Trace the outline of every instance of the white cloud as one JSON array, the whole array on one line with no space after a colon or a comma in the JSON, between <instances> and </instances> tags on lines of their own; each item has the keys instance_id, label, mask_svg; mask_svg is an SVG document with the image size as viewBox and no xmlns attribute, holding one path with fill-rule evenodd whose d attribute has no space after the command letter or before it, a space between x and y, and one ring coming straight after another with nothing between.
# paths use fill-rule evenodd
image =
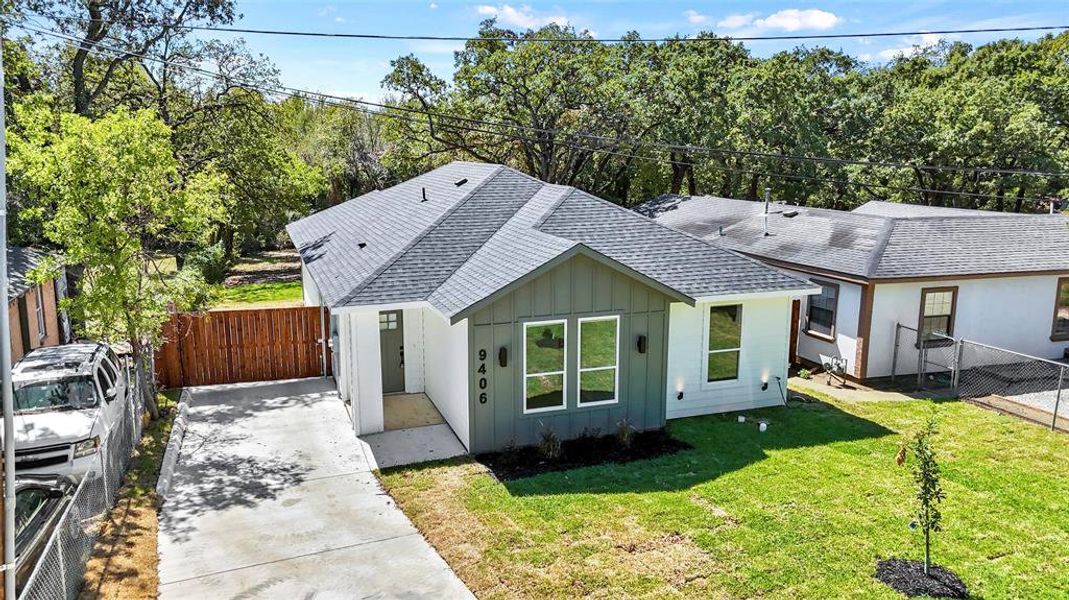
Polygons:
<instances>
[{"instance_id":1,"label":"white cloud","mask_svg":"<svg viewBox=\"0 0 1069 600\"><path fill-rule=\"evenodd\" d=\"M885 49L877 53L879 57L885 60L892 60L896 58L913 56L922 52L939 44L943 40L938 34L925 33L910 37L911 45Z\"/></svg>"},{"instance_id":2,"label":"white cloud","mask_svg":"<svg viewBox=\"0 0 1069 600\"><path fill-rule=\"evenodd\" d=\"M874 56L870 53L862 53L858 55L858 59L864 62L868 62L872 60Z\"/></svg>"},{"instance_id":3,"label":"white cloud","mask_svg":"<svg viewBox=\"0 0 1069 600\"><path fill-rule=\"evenodd\" d=\"M704 24L710 21L708 16L700 13L692 9L690 9L683 12L686 17L689 23L696 25Z\"/></svg>"},{"instance_id":4,"label":"white cloud","mask_svg":"<svg viewBox=\"0 0 1069 600\"><path fill-rule=\"evenodd\" d=\"M754 26L761 29L773 29L791 32L802 30L827 30L842 22L842 18L830 12L817 9L785 9L772 14L765 18L753 21Z\"/></svg>"},{"instance_id":5,"label":"white cloud","mask_svg":"<svg viewBox=\"0 0 1069 600\"><path fill-rule=\"evenodd\" d=\"M719 27L728 28L738 28L748 26L753 22L755 15L751 13L741 14L729 15L715 24Z\"/></svg>"},{"instance_id":6,"label":"white cloud","mask_svg":"<svg viewBox=\"0 0 1069 600\"><path fill-rule=\"evenodd\" d=\"M551 24L565 26L569 25L569 19L562 15L536 15L529 5L522 5L517 8L507 4L497 6L487 5L476 6L479 14L497 18L500 24L528 29L536 29Z\"/></svg>"},{"instance_id":7,"label":"white cloud","mask_svg":"<svg viewBox=\"0 0 1069 600\"><path fill-rule=\"evenodd\" d=\"M433 10L438 8L438 4L434 2L431 2L429 6L429 8Z\"/></svg>"},{"instance_id":8,"label":"white cloud","mask_svg":"<svg viewBox=\"0 0 1069 600\"><path fill-rule=\"evenodd\" d=\"M347 21L344 17L338 16L336 17L335 17L334 21L338 23L344 23Z\"/></svg>"}]
</instances>

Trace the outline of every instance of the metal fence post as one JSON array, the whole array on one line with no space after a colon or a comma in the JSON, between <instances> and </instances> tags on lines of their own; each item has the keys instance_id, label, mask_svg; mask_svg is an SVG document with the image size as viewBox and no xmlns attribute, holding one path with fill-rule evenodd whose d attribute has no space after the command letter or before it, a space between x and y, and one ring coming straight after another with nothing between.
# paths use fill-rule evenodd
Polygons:
<instances>
[{"instance_id":1,"label":"metal fence post","mask_svg":"<svg viewBox=\"0 0 1069 600\"><path fill-rule=\"evenodd\" d=\"M963 359L964 338L961 338L955 341L955 349L953 358L952 375L952 389L957 396L960 384L961 367Z\"/></svg>"},{"instance_id":2,"label":"metal fence post","mask_svg":"<svg viewBox=\"0 0 1069 600\"><path fill-rule=\"evenodd\" d=\"M60 583L65 596L68 592L66 566L66 562L63 550L63 545L62 541L63 533L62 531L55 539L56 544L55 549L57 553L60 567L59 569ZM65 523L60 522L59 526L65 526Z\"/></svg>"},{"instance_id":3,"label":"metal fence post","mask_svg":"<svg viewBox=\"0 0 1069 600\"><path fill-rule=\"evenodd\" d=\"M896 323L895 327L894 344L894 348L892 357L891 374L891 383L895 382L899 349L900 343L901 324Z\"/></svg>"},{"instance_id":4,"label":"metal fence post","mask_svg":"<svg viewBox=\"0 0 1069 600\"><path fill-rule=\"evenodd\" d=\"M1066 369L1063 365L1060 370L1056 396L1055 399L1053 414L1051 425L1052 432L1057 428L1058 413L1064 382Z\"/></svg>"},{"instance_id":5,"label":"metal fence post","mask_svg":"<svg viewBox=\"0 0 1069 600\"><path fill-rule=\"evenodd\" d=\"M918 357L917 368L917 382L916 386L918 390L923 389L923 380L925 360L925 345L920 331L918 329L917 336Z\"/></svg>"}]
</instances>

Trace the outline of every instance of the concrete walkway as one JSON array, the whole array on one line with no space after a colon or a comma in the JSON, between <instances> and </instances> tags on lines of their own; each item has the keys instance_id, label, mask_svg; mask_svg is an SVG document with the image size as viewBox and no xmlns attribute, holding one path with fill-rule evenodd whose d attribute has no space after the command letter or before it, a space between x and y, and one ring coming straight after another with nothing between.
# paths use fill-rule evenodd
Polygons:
<instances>
[{"instance_id":1,"label":"concrete walkway","mask_svg":"<svg viewBox=\"0 0 1069 600\"><path fill-rule=\"evenodd\" d=\"M469 591L379 486L352 431L345 409L327 380L313 379L296 381L193 388L188 429L169 498L160 513L160 598L472 598Z\"/></svg>"}]
</instances>

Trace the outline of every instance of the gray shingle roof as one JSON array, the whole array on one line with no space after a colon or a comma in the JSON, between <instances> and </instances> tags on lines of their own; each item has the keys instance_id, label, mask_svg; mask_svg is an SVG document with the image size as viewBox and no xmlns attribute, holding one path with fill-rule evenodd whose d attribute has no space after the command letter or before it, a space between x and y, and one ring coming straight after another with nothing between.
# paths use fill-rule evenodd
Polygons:
<instances>
[{"instance_id":1,"label":"gray shingle roof","mask_svg":"<svg viewBox=\"0 0 1069 600\"><path fill-rule=\"evenodd\" d=\"M857 211L851 212L773 204L768 219L768 236L764 235L764 203L722 198L666 196L655 199L635 209L665 224L696 235L713 244L757 257L869 278L938 277L1031 272L1069 271L1069 220L1062 216L995 213L999 218L963 211L933 216L918 216L920 211L903 211L910 216L891 217Z\"/></svg>"},{"instance_id":2,"label":"gray shingle roof","mask_svg":"<svg viewBox=\"0 0 1069 600\"><path fill-rule=\"evenodd\" d=\"M34 283L28 279L29 272L41 264L48 255L42 251L26 247L9 247L7 251L7 265L9 281L8 295L10 301L24 294Z\"/></svg>"},{"instance_id":3,"label":"gray shingle roof","mask_svg":"<svg viewBox=\"0 0 1069 600\"><path fill-rule=\"evenodd\" d=\"M307 268L329 307L360 306L426 300L450 318L569 251L593 251L689 298L770 291L801 291L811 287L805 282L725 249L721 249L570 187L546 184L504 166L455 162L388 189L367 194L290 224L287 228ZM469 181L458 187L454 183L464 177ZM420 202L425 187L429 200Z\"/></svg>"},{"instance_id":4,"label":"gray shingle roof","mask_svg":"<svg viewBox=\"0 0 1069 600\"><path fill-rule=\"evenodd\" d=\"M856 214L864 214L887 217L906 218L944 216L964 216L993 217L1014 216L1016 213L1010 213L993 211L930 206L876 200L872 200L850 211Z\"/></svg>"}]
</instances>

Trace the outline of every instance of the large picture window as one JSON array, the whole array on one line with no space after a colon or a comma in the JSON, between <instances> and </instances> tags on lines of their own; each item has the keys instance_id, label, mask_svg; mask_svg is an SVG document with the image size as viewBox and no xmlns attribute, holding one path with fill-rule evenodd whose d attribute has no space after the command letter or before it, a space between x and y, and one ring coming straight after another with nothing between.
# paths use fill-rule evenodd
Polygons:
<instances>
[{"instance_id":1,"label":"large picture window","mask_svg":"<svg viewBox=\"0 0 1069 600\"><path fill-rule=\"evenodd\" d=\"M579 333L579 387L578 406L586 406L615 403L619 401L617 393L618 388L619 316L578 319Z\"/></svg>"},{"instance_id":2,"label":"large picture window","mask_svg":"<svg viewBox=\"0 0 1069 600\"><path fill-rule=\"evenodd\" d=\"M712 382L733 380L738 378L742 330L742 305L731 305L729 306L715 306L710 308L708 324L708 348L706 360L706 382Z\"/></svg>"},{"instance_id":3,"label":"large picture window","mask_svg":"<svg viewBox=\"0 0 1069 600\"><path fill-rule=\"evenodd\" d=\"M816 281L821 287L821 291L819 295L810 296L808 300L806 333L820 337L834 338L839 288L838 284Z\"/></svg>"},{"instance_id":4,"label":"large picture window","mask_svg":"<svg viewBox=\"0 0 1069 600\"><path fill-rule=\"evenodd\" d=\"M957 287L947 287L945 288L926 288L921 290L921 311L918 329L922 340L927 341L938 339L934 334L938 333L947 336L953 336L954 315L956 304Z\"/></svg>"},{"instance_id":5,"label":"large picture window","mask_svg":"<svg viewBox=\"0 0 1069 600\"><path fill-rule=\"evenodd\" d=\"M533 322L524 324L524 413L533 413L563 409L566 405L566 383L565 378L567 321L555 321Z\"/></svg>"},{"instance_id":6,"label":"large picture window","mask_svg":"<svg viewBox=\"0 0 1069 600\"><path fill-rule=\"evenodd\" d=\"M1057 341L1069 340L1069 278L1062 278L1058 280L1051 339Z\"/></svg>"}]
</instances>

